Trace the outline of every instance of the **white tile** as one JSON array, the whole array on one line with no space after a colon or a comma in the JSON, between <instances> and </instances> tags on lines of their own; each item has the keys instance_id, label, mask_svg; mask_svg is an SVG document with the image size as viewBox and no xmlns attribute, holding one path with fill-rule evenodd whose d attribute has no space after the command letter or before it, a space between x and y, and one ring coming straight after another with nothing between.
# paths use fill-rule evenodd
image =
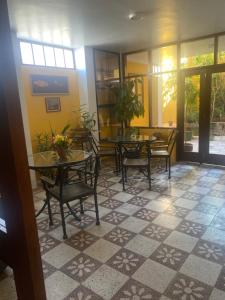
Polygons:
<instances>
[{"instance_id":1,"label":"white tile","mask_svg":"<svg viewBox=\"0 0 225 300\"><path fill-rule=\"evenodd\" d=\"M188 200L183 198L180 198L174 202L174 205L189 209L193 209L198 203L197 201Z\"/></svg>"},{"instance_id":2,"label":"white tile","mask_svg":"<svg viewBox=\"0 0 225 300\"><path fill-rule=\"evenodd\" d=\"M99 237L102 237L103 236L112 230L115 226L115 225L102 221L101 221L100 225L96 226L96 224L95 223L90 226L92 227L88 227L87 229L84 230L90 233Z\"/></svg>"},{"instance_id":3,"label":"white tile","mask_svg":"<svg viewBox=\"0 0 225 300\"><path fill-rule=\"evenodd\" d=\"M97 189L97 191L98 193L106 189L104 188L106 187L99 186L98 184Z\"/></svg>"},{"instance_id":4,"label":"white tile","mask_svg":"<svg viewBox=\"0 0 225 300\"><path fill-rule=\"evenodd\" d=\"M194 278L209 285L214 286L216 282L222 267L221 265L217 264L205 259L198 257L194 255L190 255L186 260L180 270L180 272L186 275Z\"/></svg>"},{"instance_id":5,"label":"white tile","mask_svg":"<svg viewBox=\"0 0 225 300\"><path fill-rule=\"evenodd\" d=\"M58 227L48 233L51 236L56 239L60 241L64 241L63 237L63 233L62 226L58 226ZM69 238L73 235L79 232L81 230L69 224L66 224L66 228L68 237Z\"/></svg>"},{"instance_id":6,"label":"white tile","mask_svg":"<svg viewBox=\"0 0 225 300\"><path fill-rule=\"evenodd\" d=\"M202 195L206 195L208 192L209 194L210 188L195 186L193 186L190 190L189 188L189 192L192 192L197 193Z\"/></svg>"},{"instance_id":7,"label":"white tile","mask_svg":"<svg viewBox=\"0 0 225 300\"><path fill-rule=\"evenodd\" d=\"M108 181L118 183L121 179L121 177L120 176L116 176L114 177L110 177L110 179L108 179Z\"/></svg>"},{"instance_id":8,"label":"white tile","mask_svg":"<svg viewBox=\"0 0 225 300\"><path fill-rule=\"evenodd\" d=\"M187 220L198 223L205 225L209 225L214 217L214 215L206 214L198 211L194 211L194 210L190 212L185 218Z\"/></svg>"},{"instance_id":9,"label":"white tile","mask_svg":"<svg viewBox=\"0 0 225 300\"><path fill-rule=\"evenodd\" d=\"M182 220L182 219L177 217L165 214L160 214L157 218L153 220L153 224L154 223L161 226L171 229L175 229L180 223Z\"/></svg>"},{"instance_id":10,"label":"white tile","mask_svg":"<svg viewBox=\"0 0 225 300\"><path fill-rule=\"evenodd\" d=\"M127 203L125 203L119 207L114 210L117 211L121 213L127 214L128 215L132 215L140 209L140 207L138 207L138 206Z\"/></svg>"},{"instance_id":11,"label":"white tile","mask_svg":"<svg viewBox=\"0 0 225 300\"><path fill-rule=\"evenodd\" d=\"M223 185L218 183L216 184L211 188L218 191L225 191L225 185Z\"/></svg>"},{"instance_id":12,"label":"white tile","mask_svg":"<svg viewBox=\"0 0 225 300\"><path fill-rule=\"evenodd\" d=\"M212 196L204 196L201 200L201 202L205 202L210 204L213 205L220 207L221 206L225 203L225 199Z\"/></svg>"},{"instance_id":13,"label":"white tile","mask_svg":"<svg viewBox=\"0 0 225 300\"><path fill-rule=\"evenodd\" d=\"M45 280L45 284L47 297L48 300L61 300L63 299L71 293L79 284L74 280L63 273L59 271L57 271L51 275Z\"/></svg>"},{"instance_id":14,"label":"white tile","mask_svg":"<svg viewBox=\"0 0 225 300\"><path fill-rule=\"evenodd\" d=\"M112 197L112 198L123 202L126 202L135 196L130 194L129 194L125 192L119 192L119 193Z\"/></svg>"},{"instance_id":15,"label":"white tile","mask_svg":"<svg viewBox=\"0 0 225 300\"><path fill-rule=\"evenodd\" d=\"M104 263L105 262L111 258L115 253L119 251L121 247L108 241L101 239L100 239L86 249L84 252L90 256Z\"/></svg>"},{"instance_id":16,"label":"white tile","mask_svg":"<svg viewBox=\"0 0 225 300\"><path fill-rule=\"evenodd\" d=\"M121 183L117 183L113 185L110 187L110 188L116 191L121 192L123 191L123 187Z\"/></svg>"},{"instance_id":17,"label":"white tile","mask_svg":"<svg viewBox=\"0 0 225 300\"><path fill-rule=\"evenodd\" d=\"M1 280L0 281L0 299L3 300L16 300L18 299L17 296L15 284L14 279L10 277L6 277L5 279Z\"/></svg>"},{"instance_id":18,"label":"white tile","mask_svg":"<svg viewBox=\"0 0 225 300\"><path fill-rule=\"evenodd\" d=\"M208 227L203 236L202 237L203 240L205 240L220 244L221 245L225 246L225 232L219 229L212 227Z\"/></svg>"},{"instance_id":19,"label":"white tile","mask_svg":"<svg viewBox=\"0 0 225 300\"><path fill-rule=\"evenodd\" d=\"M224 300L225 298L225 292L221 290L214 288L210 296L209 300Z\"/></svg>"},{"instance_id":20,"label":"white tile","mask_svg":"<svg viewBox=\"0 0 225 300\"><path fill-rule=\"evenodd\" d=\"M92 274L83 284L85 286L93 291L104 299L106 300L110 300L116 293L125 283L128 279L128 276L125 275L106 265L102 265L99 269Z\"/></svg>"},{"instance_id":21,"label":"white tile","mask_svg":"<svg viewBox=\"0 0 225 300\"><path fill-rule=\"evenodd\" d=\"M146 190L143 191L137 195L140 196L144 198L146 198L152 200L157 198L160 194L160 193L152 191Z\"/></svg>"},{"instance_id":22,"label":"white tile","mask_svg":"<svg viewBox=\"0 0 225 300\"><path fill-rule=\"evenodd\" d=\"M172 188L168 188L165 192L164 190L164 194L173 196L177 197L181 197L185 192L185 191L175 188L171 187Z\"/></svg>"},{"instance_id":23,"label":"white tile","mask_svg":"<svg viewBox=\"0 0 225 300\"><path fill-rule=\"evenodd\" d=\"M111 210L107 208L100 206L99 207L99 214L100 218L111 212ZM95 214L95 212L91 211L90 211L86 211L85 214L89 215L93 217L97 216Z\"/></svg>"},{"instance_id":24,"label":"white tile","mask_svg":"<svg viewBox=\"0 0 225 300\"><path fill-rule=\"evenodd\" d=\"M137 235L125 245L125 248L142 255L145 257L149 257L159 246L160 244L161 243L150 238L147 238L141 235Z\"/></svg>"},{"instance_id":25,"label":"white tile","mask_svg":"<svg viewBox=\"0 0 225 300\"><path fill-rule=\"evenodd\" d=\"M144 262L144 263L133 275L132 277L136 280L142 283L159 292L162 293L164 292L169 284L176 274L177 273L173 270L164 266L163 265L149 259Z\"/></svg>"},{"instance_id":26,"label":"white tile","mask_svg":"<svg viewBox=\"0 0 225 300\"><path fill-rule=\"evenodd\" d=\"M165 296L163 294L160 298L160 300L170 300L172 299Z\"/></svg>"},{"instance_id":27,"label":"white tile","mask_svg":"<svg viewBox=\"0 0 225 300\"><path fill-rule=\"evenodd\" d=\"M62 243L51 250L41 257L45 260L45 261L57 268L60 268L74 257L79 254L79 251L63 243Z\"/></svg>"},{"instance_id":28,"label":"white tile","mask_svg":"<svg viewBox=\"0 0 225 300\"><path fill-rule=\"evenodd\" d=\"M182 250L187 252L191 252L195 246L198 241L198 239L189 235L176 231L174 231L166 238L167 239L163 242L171 246Z\"/></svg>"},{"instance_id":29,"label":"white tile","mask_svg":"<svg viewBox=\"0 0 225 300\"><path fill-rule=\"evenodd\" d=\"M121 227L130 231L137 233L141 232L148 224L149 226L149 222L144 220L139 219L134 217L130 217L126 219L120 224L120 228Z\"/></svg>"},{"instance_id":30,"label":"white tile","mask_svg":"<svg viewBox=\"0 0 225 300\"><path fill-rule=\"evenodd\" d=\"M158 201L158 198L157 200L153 200L150 202L145 206L147 209L151 209L151 210L159 212L163 212L168 208L170 204L169 205L168 201Z\"/></svg>"}]
</instances>

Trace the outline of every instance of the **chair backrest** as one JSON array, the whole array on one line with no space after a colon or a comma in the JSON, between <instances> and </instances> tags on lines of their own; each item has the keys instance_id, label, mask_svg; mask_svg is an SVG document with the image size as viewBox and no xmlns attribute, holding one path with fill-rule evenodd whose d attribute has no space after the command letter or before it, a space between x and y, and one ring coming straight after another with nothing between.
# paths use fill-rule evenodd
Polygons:
<instances>
[{"instance_id":1,"label":"chair backrest","mask_svg":"<svg viewBox=\"0 0 225 300\"><path fill-rule=\"evenodd\" d=\"M178 133L178 130L177 129L173 129L168 143L168 151L170 155L171 155L176 141Z\"/></svg>"},{"instance_id":2,"label":"chair backrest","mask_svg":"<svg viewBox=\"0 0 225 300\"><path fill-rule=\"evenodd\" d=\"M83 162L83 165L81 170L80 170L82 177L81 175L80 181L85 183L92 187L96 192L97 187L97 183L99 174L99 157L97 156L91 156ZM68 177L68 173L71 169L71 167L78 165L74 163L66 166L59 167L58 170L59 174L58 175L58 179L59 177L58 183L60 191L60 198L64 197L63 196L63 192L65 185L71 184L67 182Z\"/></svg>"},{"instance_id":3,"label":"chair backrest","mask_svg":"<svg viewBox=\"0 0 225 300\"><path fill-rule=\"evenodd\" d=\"M143 144L144 143L134 142L121 142L120 144L120 148L122 151L121 155L122 155L123 158L139 158L141 155Z\"/></svg>"}]
</instances>

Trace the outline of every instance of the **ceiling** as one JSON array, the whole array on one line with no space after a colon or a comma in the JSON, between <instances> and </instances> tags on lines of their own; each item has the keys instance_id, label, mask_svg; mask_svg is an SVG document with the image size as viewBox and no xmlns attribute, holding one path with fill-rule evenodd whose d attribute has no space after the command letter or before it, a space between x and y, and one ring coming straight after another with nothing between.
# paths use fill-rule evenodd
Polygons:
<instances>
[{"instance_id":1,"label":"ceiling","mask_svg":"<svg viewBox=\"0 0 225 300\"><path fill-rule=\"evenodd\" d=\"M14 31L16 31L18 37L48 43L67 46L76 48L84 45L98 47L103 49L119 51L123 52L136 50L158 45L169 42L191 38L219 32L225 31L225 20L224 16L225 8L225 0L8 0L11 26ZM128 19L128 15L135 11L146 13L144 19L135 22Z\"/></svg>"}]
</instances>

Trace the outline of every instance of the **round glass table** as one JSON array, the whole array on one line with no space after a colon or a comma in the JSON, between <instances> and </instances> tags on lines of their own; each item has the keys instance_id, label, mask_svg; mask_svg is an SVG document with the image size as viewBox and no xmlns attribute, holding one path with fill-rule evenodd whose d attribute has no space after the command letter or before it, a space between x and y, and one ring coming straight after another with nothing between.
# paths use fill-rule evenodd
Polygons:
<instances>
[{"instance_id":1,"label":"round glass table","mask_svg":"<svg viewBox=\"0 0 225 300\"><path fill-rule=\"evenodd\" d=\"M84 150L71 150L67 157L67 160L63 161L60 161L58 155L55 151L48 151L36 153L32 155L28 156L29 162L29 168L35 170L63 167L72 164L78 164L88 159L92 154L93 153L82 151Z\"/></svg>"},{"instance_id":2,"label":"round glass table","mask_svg":"<svg viewBox=\"0 0 225 300\"><path fill-rule=\"evenodd\" d=\"M156 141L157 138L155 136L143 135L125 135L123 136L118 136L107 138L107 141L110 142L118 144L121 143L139 143L143 142L143 143L147 142L151 143L155 141Z\"/></svg>"}]
</instances>

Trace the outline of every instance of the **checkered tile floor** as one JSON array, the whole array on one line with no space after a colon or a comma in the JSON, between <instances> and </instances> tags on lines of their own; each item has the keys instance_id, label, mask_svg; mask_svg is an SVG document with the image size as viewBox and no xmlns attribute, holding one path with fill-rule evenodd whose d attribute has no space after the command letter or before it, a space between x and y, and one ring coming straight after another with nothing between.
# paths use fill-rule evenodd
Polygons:
<instances>
[{"instance_id":1,"label":"checkered tile floor","mask_svg":"<svg viewBox=\"0 0 225 300\"><path fill-rule=\"evenodd\" d=\"M98 197L101 220L101 226L95 226L95 215L90 212L85 213L80 224L70 216L67 221L68 240L63 241L60 217L55 215L53 227L49 228L47 214L42 214L37 221L38 225L46 288L48 300L58 300L62 299L73 300L143 300L147 299L160 300L176 299L185 300L225 300L225 170L180 164L172 167L172 179L168 181L166 172L157 172L154 176L152 191L147 190L148 182L137 174L133 174L129 177L126 192L123 192L119 177L115 176L108 165L102 170L98 186ZM0 295L7 295L6 283L10 276L1 278L0 283ZM86 208L93 208L93 199L89 198L86 203ZM43 192L35 194L36 200L44 198ZM58 210L57 204L53 202L53 212ZM14 299L5 297L0 299ZM37 201L37 206L42 203Z\"/></svg>"}]
</instances>

